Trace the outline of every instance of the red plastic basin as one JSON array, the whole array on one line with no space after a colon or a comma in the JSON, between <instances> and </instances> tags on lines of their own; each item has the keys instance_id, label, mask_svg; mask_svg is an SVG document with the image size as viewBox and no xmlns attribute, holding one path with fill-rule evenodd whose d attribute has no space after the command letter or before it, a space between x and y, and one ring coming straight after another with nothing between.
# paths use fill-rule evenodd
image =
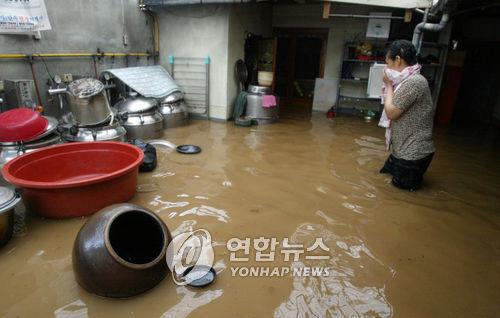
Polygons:
<instances>
[{"instance_id":1,"label":"red plastic basin","mask_svg":"<svg viewBox=\"0 0 500 318\"><path fill-rule=\"evenodd\" d=\"M48 120L32 109L24 108L18 108L16 109L9 110L0 114L0 142L12 142L32 140L45 131L48 125Z\"/></svg>"},{"instance_id":2,"label":"red plastic basin","mask_svg":"<svg viewBox=\"0 0 500 318\"><path fill-rule=\"evenodd\" d=\"M23 201L27 209L45 217L54 218L65 218L89 215L109 205L128 201L134 196L137 184L138 168L144 157L142 150L130 144L118 142L76 142L48 147L17 157L6 164L3 168L2 173L7 181L16 186L22 188Z\"/></svg>"}]
</instances>

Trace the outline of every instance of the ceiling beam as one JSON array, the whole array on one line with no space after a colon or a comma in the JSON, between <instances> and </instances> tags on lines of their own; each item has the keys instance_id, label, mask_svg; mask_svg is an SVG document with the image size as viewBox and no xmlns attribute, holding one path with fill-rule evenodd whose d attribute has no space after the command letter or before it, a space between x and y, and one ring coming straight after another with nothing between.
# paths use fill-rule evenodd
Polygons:
<instances>
[{"instance_id":1,"label":"ceiling beam","mask_svg":"<svg viewBox=\"0 0 500 318\"><path fill-rule=\"evenodd\" d=\"M375 6L379 6L399 8L409 9L420 8L428 8L432 6L432 0L327 0L324 2L335 2L355 4Z\"/></svg>"}]
</instances>

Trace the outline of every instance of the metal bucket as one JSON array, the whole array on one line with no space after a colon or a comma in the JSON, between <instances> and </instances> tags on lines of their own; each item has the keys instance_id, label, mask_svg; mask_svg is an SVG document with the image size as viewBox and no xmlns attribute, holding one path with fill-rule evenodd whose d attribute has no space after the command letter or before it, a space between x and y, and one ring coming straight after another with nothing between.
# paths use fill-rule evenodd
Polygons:
<instances>
[{"instance_id":1,"label":"metal bucket","mask_svg":"<svg viewBox=\"0 0 500 318\"><path fill-rule=\"evenodd\" d=\"M271 89L268 87L250 85L248 89L247 101L246 110L246 117L255 120L259 124L268 124L276 122L278 120L279 110L278 104L274 107L263 107L262 104L263 96L267 94L271 94Z\"/></svg>"},{"instance_id":2,"label":"metal bucket","mask_svg":"<svg viewBox=\"0 0 500 318\"><path fill-rule=\"evenodd\" d=\"M90 97L84 98L80 98L68 93L68 98L71 111L77 123L81 126L85 126L96 125L104 122L108 120L111 114L111 111L107 104L107 100L103 92L98 94Z\"/></svg>"}]
</instances>

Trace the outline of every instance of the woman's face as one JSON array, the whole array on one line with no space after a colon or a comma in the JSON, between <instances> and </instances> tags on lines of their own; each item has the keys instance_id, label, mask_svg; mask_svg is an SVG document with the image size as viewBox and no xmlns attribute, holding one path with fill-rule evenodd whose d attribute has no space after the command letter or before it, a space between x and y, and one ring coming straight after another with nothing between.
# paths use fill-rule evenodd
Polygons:
<instances>
[{"instance_id":1,"label":"woman's face","mask_svg":"<svg viewBox=\"0 0 500 318\"><path fill-rule=\"evenodd\" d=\"M395 70L399 72L403 70L404 68L408 66L406 62L398 56L397 56L393 59L390 58L388 54L387 54L385 59L386 65L387 63L387 68Z\"/></svg>"}]
</instances>

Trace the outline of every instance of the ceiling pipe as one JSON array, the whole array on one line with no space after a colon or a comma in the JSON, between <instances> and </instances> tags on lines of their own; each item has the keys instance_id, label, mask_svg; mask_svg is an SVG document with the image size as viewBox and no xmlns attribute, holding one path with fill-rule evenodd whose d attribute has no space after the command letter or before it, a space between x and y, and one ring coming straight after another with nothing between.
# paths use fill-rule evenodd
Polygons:
<instances>
[{"instance_id":1,"label":"ceiling pipe","mask_svg":"<svg viewBox=\"0 0 500 318\"><path fill-rule=\"evenodd\" d=\"M165 7L185 5L204 4L224 4L241 3L245 3L252 2L252 0L143 0L143 4L147 7L152 7L150 8L159 7Z\"/></svg>"},{"instance_id":2,"label":"ceiling pipe","mask_svg":"<svg viewBox=\"0 0 500 318\"><path fill-rule=\"evenodd\" d=\"M456 8L458 1L456 0L441 0L436 3L432 8L426 10L424 13L423 21L416 26L414 32L412 42L416 48L418 54L420 53L422 45L423 39L423 31L435 32L439 32L443 30L446 26L452 17L452 13ZM442 7L443 13L441 19L438 23L428 23L427 21L428 17L432 15L431 11L435 12L434 11Z\"/></svg>"},{"instance_id":3,"label":"ceiling pipe","mask_svg":"<svg viewBox=\"0 0 500 318\"><path fill-rule=\"evenodd\" d=\"M422 41L423 41L423 31L435 32L439 32L443 30L448 23L450 19L450 14L444 12L439 23L428 23L424 21L418 24L415 29L412 41L413 45L417 48L417 54L420 53ZM427 17L424 18L427 19Z\"/></svg>"},{"instance_id":4,"label":"ceiling pipe","mask_svg":"<svg viewBox=\"0 0 500 318\"><path fill-rule=\"evenodd\" d=\"M423 31L435 32L439 32L443 30L450 20L450 13L448 10L443 12L441 19L438 23L428 23L427 21L431 13L428 7L424 12L423 21L416 26L414 32L412 42L415 47L418 55L420 53L422 45L423 39ZM443 7L447 9L448 2L454 2L452 1L443 1Z\"/></svg>"},{"instance_id":5,"label":"ceiling pipe","mask_svg":"<svg viewBox=\"0 0 500 318\"><path fill-rule=\"evenodd\" d=\"M350 14L329 14L329 17L351 18L357 18L376 19L381 19L400 20L404 20L405 18L406 17L394 16L385 16L379 15L381 16L373 15L368 15Z\"/></svg>"}]
</instances>

